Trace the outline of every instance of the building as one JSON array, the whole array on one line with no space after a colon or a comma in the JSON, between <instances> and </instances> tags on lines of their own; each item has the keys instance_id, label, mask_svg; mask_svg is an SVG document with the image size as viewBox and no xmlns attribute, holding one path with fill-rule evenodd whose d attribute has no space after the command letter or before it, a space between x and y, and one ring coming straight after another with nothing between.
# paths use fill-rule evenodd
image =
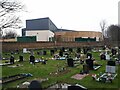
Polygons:
<instances>
[{"instance_id":1,"label":"building","mask_svg":"<svg viewBox=\"0 0 120 90\"><path fill-rule=\"evenodd\" d=\"M101 32L89 31L78 31L72 30L62 29L58 29L54 23L48 18L50 17L45 17L47 18L42 18L36 19L26 20L26 28L22 29L22 36L36 36L37 40L36 38L36 41L55 41L53 40L60 41L82 41L80 40L84 41L88 41L89 40L89 42L91 38L92 41L98 41L102 40L102 34ZM87 38L89 39L85 39L86 38Z\"/></svg>"},{"instance_id":2,"label":"building","mask_svg":"<svg viewBox=\"0 0 120 90\"><path fill-rule=\"evenodd\" d=\"M75 41L79 39L79 40L86 41L88 38L91 38L91 40L95 38L95 41L101 41L102 40L102 33L101 32L96 32L96 31L72 31L72 30L68 32L68 31L59 31L59 32L55 32L56 37L59 37L59 39L61 39L61 41ZM80 38L81 38L81 39ZM87 39L86 39L87 38ZM84 40L83 40L84 39ZM85 40L86 39L86 40Z\"/></svg>"},{"instance_id":3,"label":"building","mask_svg":"<svg viewBox=\"0 0 120 90\"><path fill-rule=\"evenodd\" d=\"M57 28L53 22L47 17L48 18L44 18L36 19L26 20L26 28L22 29L22 36L36 36L37 39L35 40L40 41L51 41L54 36L54 31L58 30L57 29Z\"/></svg>"}]
</instances>

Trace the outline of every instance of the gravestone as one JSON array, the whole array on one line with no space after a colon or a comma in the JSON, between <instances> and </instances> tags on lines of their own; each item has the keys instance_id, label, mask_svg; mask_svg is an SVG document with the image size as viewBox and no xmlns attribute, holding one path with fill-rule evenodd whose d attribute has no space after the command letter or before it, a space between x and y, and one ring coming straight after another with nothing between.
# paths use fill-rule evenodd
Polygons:
<instances>
[{"instance_id":1,"label":"gravestone","mask_svg":"<svg viewBox=\"0 0 120 90\"><path fill-rule=\"evenodd\" d=\"M73 49L71 48L68 49L70 50L68 51L73 52Z\"/></svg>"},{"instance_id":2,"label":"gravestone","mask_svg":"<svg viewBox=\"0 0 120 90\"><path fill-rule=\"evenodd\" d=\"M89 69L89 70L93 70L93 60L91 59L86 59L86 64L88 65Z\"/></svg>"},{"instance_id":3,"label":"gravestone","mask_svg":"<svg viewBox=\"0 0 120 90\"><path fill-rule=\"evenodd\" d=\"M14 64L14 56L12 54L10 58L10 63L13 64Z\"/></svg>"},{"instance_id":4,"label":"gravestone","mask_svg":"<svg viewBox=\"0 0 120 90\"><path fill-rule=\"evenodd\" d=\"M30 63L35 64L35 58L32 54L30 57Z\"/></svg>"},{"instance_id":5,"label":"gravestone","mask_svg":"<svg viewBox=\"0 0 120 90\"><path fill-rule=\"evenodd\" d=\"M65 52L65 48L63 46L61 50L64 52Z\"/></svg>"},{"instance_id":6,"label":"gravestone","mask_svg":"<svg viewBox=\"0 0 120 90\"><path fill-rule=\"evenodd\" d=\"M43 55L47 55L47 51L43 51Z\"/></svg>"},{"instance_id":7,"label":"gravestone","mask_svg":"<svg viewBox=\"0 0 120 90\"><path fill-rule=\"evenodd\" d=\"M23 56L21 54L19 57L19 62L23 61Z\"/></svg>"},{"instance_id":8,"label":"gravestone","mask_svg":"<svg viewBox=\"0 0 120 90\"><path fill-rule=\"evenodd\" d=\"M23 53L27 53L27 48L23 48Z\"/></svg>"},{"instance_id":9,"label":"gravestone","mask_svg":"<svg viewBox=\"0 0 120 90\"><path fill-rule=\"evenodd\" d=\"M15 50L16 54L19 54L19 50L17 49Z\"/></svg>"},{"instance_id":10,"label":"gravestone","mask_svg":"<svg viewBox=\"0 0 120 90\"><path fill-rule=\"evenodd\" d=\"M50 50L51 57L53 54L54 56L55 51L54 50Z\"/></svg>"},{"instance_id":11,"label":"gravestone","mask_svg":"<svg viewBox=\"0 0 120 90\"><path fill-rule=\"evenodd\" d=\"M77 48L77 53L81 53L81 48Z\"/></svg>"},{"instance_id":12,"label":"gravestone","mask_svg":"<svg viewBox=\"0 0 120 90\"><path fill-rule=\"evenodd\" d=\"M111 52L113 57L113 55L116 55L117 51L117 50L112 48Z\"/></svg>"},{"instance_id":13,"label":"gravestone","mask_svg":"<svg viewBox=\"0 0 120 90\"><path fill-rule=\"evenodd\" d=\"M106 54L106 60L110 60L110 55L108 54Z\"/></svg>"},{"instance_id":14,"label":"gravestone","mask_svg":"<svg viewBox=\"0 0 120 90\"><path fill-rule=\"evenodd\" d=\"M40 55L40 52L38 50L37 55Z\"/></svg>"},{"instance_id":15,"label":"gravestone","mask_svg":"<svg viewBox=\"0 0 120 90\"><path fill-rule=\"evenodd\" d=\"M111 73L116 73L116 67L115 69L116 65L115 61L110 60L110 61L107 62L106 68L106 72Z\"/></svg>"},{"instance_id":16,"label":"gravestone","mask_svg":"<svg viewBox=\"0 0 120 90\"><path fill-rule=\"evenodd\" d=\"M91 53L87 53L87 58L92 59L92 54Z\"/></svg>"},{"instance_id":17,"label":"gravestone","mask_svg":"<svg viewBox=\"0 0 120 90\"><path fill-rule=\"evenodd\" d=\"M87 54L87 48L84 47L83 49L83 53L86 54Z\"/></svg>"},{"instance_id":18,"label":"gravestone","mask_svg":"<svg viewBox=\"0 0 120 90\"><path fill-rule=\"evenodd\" d=\"M101 61L102 60L106 60L106 55L102 53L100 56Z\"/></svg>"},{"instance_id":19,"label":"gravestone","mask_svg":"<svg viewBox=\"0 0 120 90\"><path fill-rule=\"evenodd\" d=\"M33 80L28 87L29 89L30 90L42 90L42 87L40 82L36 80Z\"/></svg>"},{"instance_id":20,"label":"gravestone","mask_svg":"<svg viewBox=\"0 0 120 90\"><path fill-rule=\"evenodd\" d=\"M83 73L88 74L89 72L89 68L87 64L84 64L83 67Z\"/></svg>"},{"instance_id":21,"label":"gravestone","mask_svg":"<svg viewBox=\"0 0 120 90\"><path fill-rule=\"evenodd\" d=\"M61 56L63 56L63 51L61 49L59 52L59 56L63 57Z\"/></svg>"},{"instance_id":22,"label":"gravestone","mask_svg":"<svg viewBox=\"0 0 120 90\"><path fill-rule=\"evenodd\" d=\"M68 90L87 90L87 89L81 86L82 87L73 85L72 86L68 86Z\"/></svg>"},{"instance_id":23,"label":"gravestone","mask_svg":"<svg viewBox=\"0 0 120 90\"><path fill-rule=\"evenodd\" d=\"M68 66L70 67L74 67L74 62L72 58L68 58L67 61Z\"/></svg>"}]
</instances>

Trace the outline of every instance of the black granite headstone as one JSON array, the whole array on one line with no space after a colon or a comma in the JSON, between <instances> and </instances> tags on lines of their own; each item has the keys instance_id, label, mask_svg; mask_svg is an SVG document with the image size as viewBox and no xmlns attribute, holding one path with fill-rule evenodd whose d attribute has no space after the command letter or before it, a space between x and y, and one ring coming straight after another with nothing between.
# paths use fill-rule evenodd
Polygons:
<instances>
[{"instance_id":1,"label":"black granite headstone","mask_svg":"<svg viewBox=\"0 0 120 90\"><path fill-rule=\"evenodd\" d=\"M110 60L110 61L107 62L107 65L112 66L116 66L116 65L115 61Z\"/></svg>"},{"instance_id":2,"label":"black granite headstone","mask_svg":"<svg viewBox=\"0 0 120 90\"><path fill-rule=\"evenodd\" d=\"M92 58L92 54L91 53L87 53L87 58L93 59Z\"/></svg>"},{"instance_id":3,"label":"black granite headstone","mask_svg":"<svg viewBox=\"0 0 120 90\"><path fill-rule=\"evenodd\" d=\"M86 54L87 54L87 48L84 47L83 49L83 53Z\"/></svg>"},{"instance_id":4,"label":"black granite headstone","mask_svg":"<svg viewBox=\"0 0 120 90\"><path fill-rule=\"evenodd\" d=\"M61 50L64 52L65 52L65 48L63 46Z\"/></svg>"},{"instance_id":5,"label":"black granite headstone","mask_svg":"<svg viewBox=\"0 0 120 90\"><path fill-rule=\"evenodd\" d=\"M70 67L74 67L74 62L72 58L68 58L67 61L68 66Z\"/></svg>"},{"instance_id":6,"label":"black granite headstone","mask_svg":"<svg viewBox=\"0 0 120 90\"><path fill-rule=\"evenodd\" d=\"M63 56L63 51L61 49L59 52L59 56L63 57L61 56Z\"/></svg>"},{"instance_id":7,"label":"black granite headstone","mask_svg":"<svg viewBox=\"0 0 120 90\"><path fill-rule=\"evenodd\" d=\"M38 50L37 55L40 55L40 52Z\"/></svg>"},{"instance_id":8,"label":"black granite headstone","mask_svg":"<svg viewBox=\"0 0 120 90\"><path fill-rule=\"evenodd\" d=\"M101 60L106 60L106 58L105 54L101 54L100 57Z\"/></svg>"},{"instance_id":9,"label":"black granite headstone","mask_svg":"<svg viewBox=\"0 0 120 90\"><path fill-rule=\"evenodd\" d=\"M88 65L89 69L89 70L93 70L93 60L91 59L86 59L86 64Z\"/></svg>"},{"instance_id":10,"label":"black granite headstone","mask_svg":"<svg viewBox=\"0 0 120 90\"><path fill-rule=\"evenodd\" d=\"M73 49L71 48L68 49L70 50L68 51L73 52Z\"/></svg>"},{"instance_id":11,"label":"black granite headstone","mask_svg":"<svg viewBox=\"0 0 120 90\"><path fill-rule=\"evenodd\" d=\"M40 82L36 80L33 80L28 87L29 89L30 90L42 90L42 87Z\"/></svg>"},{"instance_id":12,"label":"black granite headstone","mask_svg":"<svg viewBox=\"0 0 120 90\"><path fill-rule=\"evenodd\" d=\"M81 52L81 48L77 48L77 53L80 53Z\"/></svg>"},{"instance_id":13,"label":"black granite headstone","mask_svg":"<svg viewBox=\"0 0 120 90\"><path fill-rule=\"evenodd\" d=\"M23 61L23 56L21 54L19 57L19 62Z\"/></svg>"},{"instance_id":14,"label":"black granite headstone","mask_svg":"<svg viewBox=\"0 0 120 90\"><path fill-rule=\"evenodd\" d=\"M32 54L30 57L30 62L32 62L32 64L35 64L35 58Z\"/></svg>"},{"instance_id":15,"label":"black granite headstone","mask_svg":"<svg viewBox=\"0 0 120 90\"><path fill-rule=\"evenodd\" d=\"M43 55L47 55L47 52L45 51L43 51Z\"/></svg>"},{"instance_id":16,"label":"black granite headstone","mask_svg":"<svg viewBox=\"0 0 120 90\"><path fill-rule=\"evenodd\" d=\"M10 58L10 63L13 64L14 64L14 56L12 54Z\"/></svg>"},{"instance_id":17,"label":"black granite headstone","mask_svg":"<svg viewBox=\"0 0 120 90\"><path fill-rule=\"evenodd\" d=\"M111 50L112 56L115 55L116 55L117 51L116 49L113 49Z\"/></svg>"},{"instance_id":18,"label":"black granite headstone","mask_svg":"<svg viewBox=\"0 0 120 90\"><path fill-rule=\"evenodd\" d=\"M53 54L54 56L55 51L54 50L50 50L51 57Z\"/></svg>"},{"instance_id":19,"label":"black granite headstone","mask_svg":"<svg viewBox=\"0 0 120 90\"><path fill-rule=\"evenodd\" d=\"M17 53L15 54L19 54L19 50L17 48L15 52Z\"/></svg>"},{"instance_id":20,"label":"black granite headstone","mask_svg":"<svg viewBox=\"0 0 120 90\"><path fill-rule=\"evenodd\" d=\"M86 88L78 86L73 86L75 85L71 86L68 86L68 90L88 90Z\"/></svg>"}]
</instances>

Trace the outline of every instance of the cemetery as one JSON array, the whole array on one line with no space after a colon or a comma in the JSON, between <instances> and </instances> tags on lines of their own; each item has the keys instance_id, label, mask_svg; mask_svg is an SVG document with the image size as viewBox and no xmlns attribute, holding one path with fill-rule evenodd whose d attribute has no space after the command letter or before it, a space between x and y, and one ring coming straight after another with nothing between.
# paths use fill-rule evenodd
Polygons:
<instances>
[{"instance_id":1,"label":"cemetery","mask_svg":"<svg viewBox=\"0 0 120 90\"><path fill-rule=\"evenodd\" d=\"M25 48L19 50L3 52L2 59L2 63L0 63L0 67L2 67L2 73L1 82L3 90L7 88L30 88L31 86L32 81L39 81L41 86L44 90L49 90L49 88L59 88L60 90L63 88L69 88L69 90L72 90L73 87L77 87L81 88L83 87L85 88L81 90L92 90L92 88L118 88L118 72L119 62L118 53L116 48L107 48L103 49L103 47L96 47L98 48L89 47L69 48L62 47L60 48L52 48L36 49L38 48L33 49L29 49Z\"/></svg>"}]
</instances>

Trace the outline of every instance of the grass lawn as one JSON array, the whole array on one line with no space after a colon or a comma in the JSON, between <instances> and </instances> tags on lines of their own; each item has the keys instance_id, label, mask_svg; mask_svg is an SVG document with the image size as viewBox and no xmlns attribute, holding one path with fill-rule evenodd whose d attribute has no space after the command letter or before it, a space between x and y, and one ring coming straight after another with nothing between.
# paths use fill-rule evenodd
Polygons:
<instances>
[{"instance_id":1,"label":"grass lawn","mask_svg":"<svg viewBox=\"0 0 120 90\"><path fill-rule=\"evenodd\" d=\"M93 80L91 76L88 76L84 78L81 80L76 80L71 78L71 76L72 76L79 73L82 69L82 65L80 65L76 67L67 67L67 63L66 60L51 60L50 58L52 57L48 51L48 55L44 56L40 56L36 54L37 50L35 52L34 50L35 57L38 58L44 57L45 60L48 60L46 65L40 63L36 63L35 65L30 64L29 62L29 58L30 54L23 54L25 60L23 61L25 62L15 62L15 65L19 64L24 65L19 67L13 68L5 66L2 67L2 77L13 75L21 73L30 73L34 76L33 77L29 77L24 79L18 80L14 82L8 83L3 85L3 88L14 88L18 85L26 81L37 79L48 78L48 81L42 82L42 87L45 88L46 88L51 85L58 82L74 84L80 84L86 87L87 88L92 88L91 90L95 90L93 88L118 88L118 75L113 81L113 83L107 83L97 82ZM100 72L104 73L105 71L105 69L106 61L102 60L100 60L99 53L97 52L93 52L93 56L98 62L98 63L102 64L102 66L99 70L95 71L90 71L90 74L99 74ZM50 75L51 72L56 72L58 69L58 67L65 67L70 71L66 73L62 73L58 75ZM16 54L14 55L16 60L18 59L19 54ZM5 57L6 57L4 52L3 55Z\"/></svg>"}]
</instances>

